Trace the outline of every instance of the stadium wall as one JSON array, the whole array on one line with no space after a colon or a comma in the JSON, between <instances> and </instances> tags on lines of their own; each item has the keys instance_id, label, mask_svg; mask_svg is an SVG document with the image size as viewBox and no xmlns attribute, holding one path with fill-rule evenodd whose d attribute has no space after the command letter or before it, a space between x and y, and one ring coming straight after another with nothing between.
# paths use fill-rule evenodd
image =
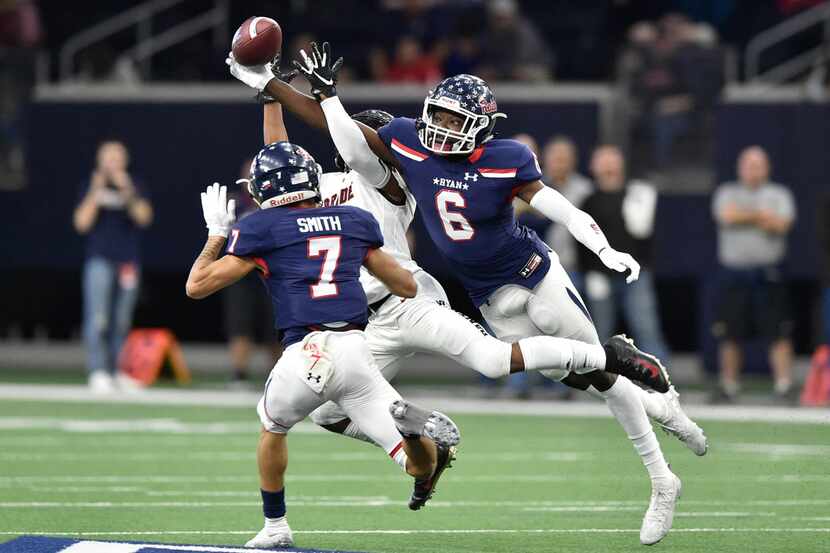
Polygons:
<instances>
[{"instance_id":1,"label":"stadium wall","mask_svg":"<svg viewBox=\"0 0 830 553\"><path fill-rule=\"evenodd\" d=\"M195 306L181 294L186 271L202 243L204 232L196 193L212 181L234 182L243 161L261 146L261 110L240 87L154 86L137 89L60 87L40 89L26 116L26 138L30 184L24 191L3 193L7 200L0 203L0 214L10 232L1 233L0 246L5 253L0 284L16 292L0 315L0 327L16 317L60 326L59 337L80 320L78 275L84 244L71 228L71 215L81 181L89 174L97 142L113 136L124 140L131 148L134 172L151 187L157 220L145 238L145 288L137 322L170 326L185 338L221 339L221 324L207 329L199 322L219 318L219 302L204 302ZM797 98L773 99L732 99L719 106L716 147L718 180L733 179L735 155L745 145L759 143L771 151L776 179L794 188L801 214L793 234L787 267L797 282L801 350L810 347L811 309L817 270L817 250L813 230L816 201L830 177L827 142L830 135L830 106L804 102ZM675 195L662 197L657 221L656 268L664 323L671 345L678 349L711 349L707 328L712 315L708 300L715 263L715 236L707 195ZM608 136L614 97L608 87L512 87L499 87L500 106L510 117L499 126L503 136L526 131L541 141L559 133L571 136L583 152L583 171L587 150ZM371 87L355 87L344 99L353 111L382 106L393 113L414 116L421 112L422 87L396 87L393 91ZM306 147L328 168L334 152L327 137L306 128L291 116L286 117L291 138ZM417 254L420 262L448 282L449 293L465 311L473 311L459 287L448 277L446 267L430 248L420 247Z\"/></svg>"}]
</instances>

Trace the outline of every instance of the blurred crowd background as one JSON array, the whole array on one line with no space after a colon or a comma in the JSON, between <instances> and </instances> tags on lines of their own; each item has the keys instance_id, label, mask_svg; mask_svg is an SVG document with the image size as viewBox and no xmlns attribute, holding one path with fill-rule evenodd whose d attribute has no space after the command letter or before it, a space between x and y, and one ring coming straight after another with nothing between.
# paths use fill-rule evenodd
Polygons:
<instances>
[{"instance_id":1,"label":"blurred crowd background","mask_svg":"<svg viewBox=\"0 0 830 553\"><path fill-rule=\"evenodd\" d=\"M316 40L328 40L346 60L341 88L347 100L350 87L364 91L350 106L386 108L396 114L417 116L425 90L444 76L472 72L490 81L509 119L500 126L501 136L515 136L537 150L547 182L598 219L616 247L634 252L646 269L637 286L627 287L605 272L559 228L519 205L519 217L552 244L586 297L602 334L628 330L647 348L670 360L673 352L696 352L712 375L714 399L734 401L741 367L773 374L775 394L793 399L792 358L830 340L830 293L822 294L830 265L825 186L830 178L827 67L830 56L830 10L823 0L549 0L253 0L244 2L179 0L115 1L92 0L67 6L36 0L0 0L0 214L4 222L2 283L7 293L0 311L0 339L34 341L81 339L96 344L92 312L112 308L89 302L90 267L109 255L111 282L131 285L127 322L123 306L109 348L116 347L131 325L169 327L185 341L231 341L232 371L238 381L247 375L253 323L244 321L235 299L195 305L183 298L183 281L200 238L197 191L214 180L234 181L239 165L259 147L259 107L236 91L223 62L236 26L252 14L278 19L284 31L284 59ZM136 254L125 260L89 246L96 229L78 222L80 207L116 211L118 233L135 224ZM457 309L479 318L416 224L413 237L418 260L445 282ZM332 153L328 141L288 117L289 133L325 162ZM126 153L120 171L102 170L101 149L116 147ZM516 381L515 394L527 396L527 382ZM152 215L137 216L139 200Z\"/></svg>"}]
</instances>

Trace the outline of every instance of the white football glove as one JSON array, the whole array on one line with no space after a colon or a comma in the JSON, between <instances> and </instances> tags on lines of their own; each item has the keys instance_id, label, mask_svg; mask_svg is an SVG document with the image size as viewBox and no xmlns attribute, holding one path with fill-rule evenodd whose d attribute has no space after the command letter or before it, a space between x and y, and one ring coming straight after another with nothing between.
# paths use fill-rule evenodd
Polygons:
<instances>
[{"instance_id":1,"label":"white football glove","mask_svg":"<svg viewBox=\"0 0 830 553\"><path fill-rule=\"evenodd\" d=\"M204 218L209 232L209 236L221 236L227 238L230 229L236 221L235 210L235 200L227 201L227 186L221 186L218 182L208 186L205 192L201 193L201 200Z\"/></svg>"},{"instance_id":2,"label":"white football glove","mask_svg":"<svg viewBox=\"0 0 830 553\"><path fill-rule=\"evenodd\" d=\"M599 254L599 258L606 267L618 272L624 272L630 269L630 274L626 277L626 282L630 284L639 278L640 270L640 265L629 253L620 252L609 247L604 247Z\"/></svg>"},{"instance_id":3,"label":"white football glove","mask_svg":"<svg viewBox=\"0 0 830 553\"><path fill-rule=\"evenodd\" d=\"M259 91L264 90L267 85L275 76L272 71L272 64L271 62L258 66L243 66L236 61L232 53L229 53L226 59L226 63L229 67L231 74L246 85Z\"/></svg>"}]
</instances>

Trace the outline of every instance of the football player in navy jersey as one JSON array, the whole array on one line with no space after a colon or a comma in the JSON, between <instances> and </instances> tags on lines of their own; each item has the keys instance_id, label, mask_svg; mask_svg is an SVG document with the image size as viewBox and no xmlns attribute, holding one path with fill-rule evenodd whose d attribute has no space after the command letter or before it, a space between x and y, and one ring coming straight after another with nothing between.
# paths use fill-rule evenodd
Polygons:
<instances>
[{"instance_id":1,"label":"football player in navy jersey","mask_svg":"<svg viewBox=\"0 0 830 553\"><path fill-rule=\"evenodd\" d=\"M594 221L540 181L541 173L534 155L523 145L515 141L494 139L493 131L500 114L493 94L484 81L468 74L445 79L427 95L421 119L396 118L378 132L350 120L336 97L336 75L342 61L334 61L326 43L321 51L315 47L297 66L309 80L315 98L306 97L272 75L267 67L245 68L229 60L232 74L250 86L264 89L310 125L329 130L334 137L343 125L358 129L376 158L399 172L417 203L425 228L499 338L518 339L548 335L562 336L600 345L587 309L554 254L533 232L515 222L510 202L516 195L553 220L567 227L574 237L597 254L605 265L620 272L630 271L629 281L636 279L640 267L630 255L614 250ZM599 364L579 371L565 361L542 373L603 398L632 441L652 478L652 498L641 528L641 542L651 544L661 540L670 529L681 482L669 469L648 420L649 416L700 456L706 452L707 442L702 432L680 409L678 397L658 359L636 349L630 341L618 335L607 341ZM530 365L539 359L536 351L519 343L522 358ZM643 382L662 393L649 393L633 385L629 378ZM399 186L390 179L381 190L392 195Z\"/></svg>"},{"instance_id":2,"label":"football player in navy jersey","mask_svg":"<svg viewBox=\"0 0 830 553\"><path fill-rule=\"evenodd\" d=\"M276 326L283 332L284 353L272 371L257 409L263 427L257 452L265 526L246 546L251 547L292 546L293 538L285 516L284 477L287 461L286 432L326 401L333 401L408 473L417 479L429 478L435 471L437 446L450 448L459 442L459 430L447 416L406 403L380 374L367 346L363 330L367 321L367 299L359 280L362 265L400 298L413 298L418 288L412 274L401 266L380 248L384 242L377 222L367 211L351 206L320 207L319 202L320 166L300 147L283 140L264 147L254 160L248 187L260 210L235 223L235 202L226 200L226 188L215 183L202 194L203 213L208 229L208 241L191 269L186 285L187 295L198 300L230 285L257 268L261 272L276 308ZM226 255L217 258L227 239Z\"/></svg>"}]
</instances>

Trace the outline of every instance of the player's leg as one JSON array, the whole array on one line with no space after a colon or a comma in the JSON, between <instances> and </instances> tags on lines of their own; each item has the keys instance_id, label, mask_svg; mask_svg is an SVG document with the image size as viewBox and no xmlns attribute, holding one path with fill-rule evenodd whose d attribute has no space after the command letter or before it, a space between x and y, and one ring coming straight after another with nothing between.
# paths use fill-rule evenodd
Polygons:
<instances>
[{"instance_id":1,"label":"player's leg","mask_svg":"<svg viewBox=\"0 0 830 553\"><path fill-rule=\"evenodd\" d=\"M400 358L408 353L401 348L406 348L400 338L400 330L394 317L390 315L385 315L381 317L372 317L364 333L367 345L375 362L376 366L387 381L391 380L398 372ZM331 432L372 444L379 445L366 435L360 427L348 417L342 407L334 402L330 401L311 412L310 418L314 423Z\"/></svg>"},{"instance_id":2,"label":"player's leg","mask_svg":"<svg viewBox=\"0 0 830 553\"><path fill-rule=\"evenodd\" d=\"M651 478L653 494L662 497L672 496L673 500L667 503L661 499L659 503L653 501L644 519L641 539L652 543L662 538L670 527L670 520L679 489L679 482L669 469L647 416L643 403L639 396L641 390L626 378L603 371L588 371L573 377L566 378L567 371L542 371L543 375L559 379L569 385L592 391L604 399L609 409L625 431L644 464ZM503 315L511 314L504 306L510 304L510 295L504 295L506 287L496 292L490 299L490 309L481 309L494 331L505 333L530 332L535 327L539 333L554 334L598 345L599 340L588 313L566 274L558 263L554 263L545 279L525 300L525 313L512 318L490 319L497 306ZM513 309L518 312L522 308L517 305ZM513 292L513 303L517 303ZM659 512L653 508L660 506Z\"/></svg>"},{"instance_id":3,"label":"player's leg","mask_svg":"<svg viewBox=\"0 0 830 553\"><path fill-rule=\"evenodd\" d=\"M257 450L257 461L260 479L260 487L263 505L264 523L263 529L253 538L246 543L246 547L274 548L293 545L293 538L286 516L284 477L287 466L288 457L285 436L292 427L325 401L323 397L313 392L295 373L298 367L305 366L300 343L288 348L269 376L263 395L258 404L257 411L263 428Z\"/></svg>"},{"instance_id":4,"label":"player's leg","mask_svg":"<svg viewBox=\"0 0 830 553\"><path fill-rule=\"evenodd\" d=\"M417 510L430 498L441 475L454 458L454 446L459 440L458 429L450 419L441 413L422 409L403 401L397 391L389 384L375 367L373 359L361 336L343 336L339 341L343 348L337 354L346 362L350 362L349 380L345 394L338 402L344 409L351 420L361 428L373 441L381 446L409 474L415 477L415 489L410 500L410 508Z\"/></svg>"},{"instance_id":5,"label":"player's leg","mask_svg":"<svg viewBox=\"0 0 830 553\"><path fill-rule=\"evenodd\" d=\"M113 265L102 258L93 257L86 260L84 265L82 282L83 292L83 332L87 357L87 365L90 388L95 392L107 392L113 390L113 384L110 372L112 368L108 353L106 337L110 323L111 299L115 276Z\"/></svg>"}]
</instances>

